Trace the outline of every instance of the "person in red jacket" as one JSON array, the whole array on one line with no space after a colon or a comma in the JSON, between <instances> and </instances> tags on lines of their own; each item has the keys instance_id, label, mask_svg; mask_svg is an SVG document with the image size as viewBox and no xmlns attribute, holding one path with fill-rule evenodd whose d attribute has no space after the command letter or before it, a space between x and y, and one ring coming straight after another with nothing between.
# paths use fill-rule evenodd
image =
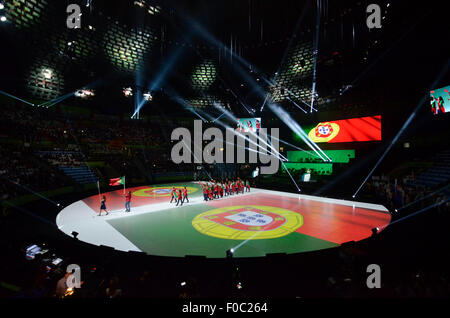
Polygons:
<instances>
[{"instance_id":1,"label":"person in red jacket","mask_svg":"<svg viewBox=\"0 0 450 318\"><path fill-rule=\"evenodd\" d=\"M171 193L171 198L170 202L171 204L173 200L177 201L176 197L177 197L176 191L175 187L173 187Z\"/></svg>"},{"instance_id":2,"label":"person in red jacket","mask_svg":"<svg viewBox=\"0 0 450 318\"><path fill-rule=\"evenodd\" d=\"M213 200L213 193L212 186L210 186L208 190L208 192L209 200Z\"/></svg>"},{"instance_id":3,"label":"person in red jacket","mask_svg":"<svg viewBox=\"0 0 450 318\"><path fill-rule=\"evenodd\" d=\"M204 201L208 201L208 193L207 186L205 185L201 185L202 187L204 197Z\"/></svg>"},{"instance_id":4,"label":"person in red jacket","mask_svg":"<svg viewBox=\"0 0 450 318\"><path fill-rule=\"evenodd\" d=\"M125 212L130 212L131 195L131 191L130 191L126 194L125 199Z\"/></svg>"},{"instance_id":5,"label":"person in red jacket","mask_svg":"<svg viewBox=\"0 0 450 318\"><path fill-rule=\"evenodd\" d=\"M182 191L180 188L177 193L177 202L176 206L178 206L178 205L181 201L181 205L180 206L184 205L183 204L182 195Z\"/></svg>"},{"instance_id":6,"label":"person in red jacket","mask_svg":"<svg viewBox=\"0 0 450 318\"><path fill-rule=\"evenodd\" d=\"M183 203L186 199L187 202L189 202L188 197L188 192L186 187L184 187L183 192Z\"/></svg>"},{"instance_id":7,"label":"person in red jacket","mask_svg":"<svg viewBox=\"0 0 450 318\"><path fill-rule=\"evenodd\" d=\"M219 194L222 199L224 195L224 187L222 183L220 184L219 185Z\"/></svg>"}]
</instances>

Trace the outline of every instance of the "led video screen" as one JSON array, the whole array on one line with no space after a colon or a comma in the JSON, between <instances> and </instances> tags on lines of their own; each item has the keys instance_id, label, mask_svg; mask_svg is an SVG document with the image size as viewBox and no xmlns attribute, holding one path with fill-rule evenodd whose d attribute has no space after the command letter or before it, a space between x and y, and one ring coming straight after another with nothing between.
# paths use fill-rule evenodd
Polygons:
<instances>
[{"instance_id":1,"label":"led video screen","mask_svg":"<svg viewBox=\"0 0 450 318\"><path fill-rule=\"evenodd\" d=\"M322 122L318 124L309 131L308 135L311 140L317 143L332 143L353 142L374 141L378 141L382 139L381 130L381 115L364 117L341 120Z\"/></svg>"},{"instance_id":2,"label":"led video screen","mask_svg":"<svg viewBox=\"0 0 450 318\"><path fill-rule=\"evenodd\" d=\"M450 91L450 86L448 86L430 91L430 103L432 113L436 115L441 113L450 112L450 96L449 89Z\"/></svg>"},{"instance_id":3,"label":"led video screen","mask_svg":"<svg viewBox=\"0 0 450 318\"><path fill-rule=\"evenodd\" d=\"M237 122L237 126L236 130L242 132L256 132L260 130L261 126L261 118L238 118Z\"/></svg>"}]
</instances>

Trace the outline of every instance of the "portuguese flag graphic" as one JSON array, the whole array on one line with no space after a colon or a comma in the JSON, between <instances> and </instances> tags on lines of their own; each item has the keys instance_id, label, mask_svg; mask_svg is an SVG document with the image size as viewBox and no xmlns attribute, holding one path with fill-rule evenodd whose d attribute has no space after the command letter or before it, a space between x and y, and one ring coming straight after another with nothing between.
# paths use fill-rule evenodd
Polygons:
<instances>
[{"instance_id":1,"label":"portuguese flag graphic","mask_svg":"<svg viewBox=\"0 0 450 318\"><path fill-rule=\"evenodd\" d=\"M125 177L118 177L120 178L116 178L110 179L110 181L109 185L112 186L124 185L125 183Z\"/></svg>"}]
</instances>

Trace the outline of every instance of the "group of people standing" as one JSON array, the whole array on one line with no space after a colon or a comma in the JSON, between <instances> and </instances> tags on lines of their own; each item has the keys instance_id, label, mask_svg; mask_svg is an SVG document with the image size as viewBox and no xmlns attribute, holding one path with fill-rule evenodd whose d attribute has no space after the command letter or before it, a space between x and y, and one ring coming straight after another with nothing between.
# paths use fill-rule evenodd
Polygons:
<instances>
[{"instance_id":1,"label":"group of people standing","mask_svg":"<svg viewBox=\"0 0 450 318\"><path fill-rule=\"evenodd\" d=\"M230 196L236 194L247 192L250 192L250 184L248 180L244 181L239 178L235 181L226 179L224 182L217 182L213 180L211 182L199 183L202 188L205 201L222 198L225 196ZM182 189L178 189L173 186L171 192L171 198L170 203L175 202L177 207L178 205L182 206L185 201L189 202L188 195L188 191L186 187ZM130 212L131 195L131 191L127 191L129 192L123 196L125 196L125 212ZM100 216L103 210L108 215L109 213L106 208L106 196L103 195L101 199L101 205L100 210L98 214Z\"/></svg>"},{"instance_id":2,"label":"group of people standing","mask_svg":"<svg viewBox=\"0 0 450 318\"><path fill-rule=\"evenodd\" d=\"M244 181L239 178L235 181L226 179L225 182L215 182L213 179L212 182L208 182L203 184L199 183L203 189L204 201L222 198L225 196L230 196L236 194L247 192L250 192L250 184L248 180Z\"/></svg>"}]
</instances>

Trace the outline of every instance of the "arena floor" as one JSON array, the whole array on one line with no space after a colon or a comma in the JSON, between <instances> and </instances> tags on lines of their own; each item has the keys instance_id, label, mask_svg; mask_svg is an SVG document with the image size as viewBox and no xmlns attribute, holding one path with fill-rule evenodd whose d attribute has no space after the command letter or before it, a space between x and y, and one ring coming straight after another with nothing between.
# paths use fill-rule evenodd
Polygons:
<instances>
[{"instance_id":1,"label":"arena floor","mask_svg":"<svg viewBox=\"0 0 450 318\"><path fill-rule=\"evenodd\" d=\"M78 239L92 244L108 246L124 251L141 251L151 255L182 257L189 255L205 256L209 258L225 258L227 250L234 248L234 257L257 257L272 253L298 253L335 247L349 241L358 241L371 236L371 229L389 224L391 217L387 209L380 205L258 189L254 189L245 193L205 202L200 184L192 182L137 187L126 189L133 192L131 212L125 212L123 189L105 193L109 215L98 216L100 204L99 196L95 195L73 203L62 210L57 216L56 222L60 230L69 235L74 231L78 232ZM190 202L177 207L174 203L169 203L172 185L179 188L187 186Z\"/></svg>"}]
</instances>

